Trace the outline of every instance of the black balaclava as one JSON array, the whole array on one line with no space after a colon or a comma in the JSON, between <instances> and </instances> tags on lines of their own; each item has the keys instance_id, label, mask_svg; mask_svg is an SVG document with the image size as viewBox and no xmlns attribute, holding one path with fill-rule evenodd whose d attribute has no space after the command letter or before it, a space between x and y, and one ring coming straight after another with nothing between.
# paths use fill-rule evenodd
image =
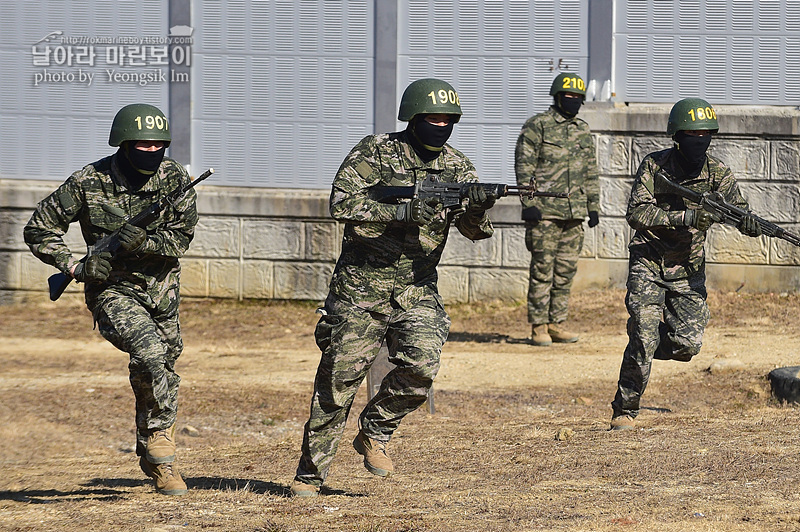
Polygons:
<instances>
[{"instance_id":1,"label":"black balaclava","mask_svg":"<svg viewBox=\"0 0 800 532\"><path fill-rule=\"evenodd\" d=\"M147 183L152 176L158 169L165 155L166 145L157 151L146 151L135 149L135 141L125 141L120 146L117 153L117 162L118 166L133 190L138 190Z\"/></svg>"},{"instance_id":2,"label":"black balaclava","mask_svg":"<svg viewBox=\"0 0 800 532\"><path fill-rule=\"evenodd\" d=\"M415 115L409 123L407 129L409 131L410 143L420 157L427 162L437 157L442 150L444 145L452 134L454 122L452 121L445 126L439 126L431 124L424 119L424 115Z\"/></svg>"},{"instance_id":3,"label":"black balaclava","mask_svg":"<svg viewBox=\"0 0 800 532\"><path fill-rule=\"evenodd\" d=\"M689 178L695 178L699 176L706 161L706 153L712 139L712 135L698 136L687 135L684 131L678 131L673 138L678 145L679 163Z\"/></svg>"},{"instance_id":4,"label":"black balaclava","mask_svg":"<svg viewBox=\"0 0 800 532\"><path fill-rule=\"evenodd\" d=\"M554 99L555 107L558 112L567 118L572 118L576 116L583 102L583 97L575 98L565 98L563 92L559 92Z\"/></svg>"}]
</instances>

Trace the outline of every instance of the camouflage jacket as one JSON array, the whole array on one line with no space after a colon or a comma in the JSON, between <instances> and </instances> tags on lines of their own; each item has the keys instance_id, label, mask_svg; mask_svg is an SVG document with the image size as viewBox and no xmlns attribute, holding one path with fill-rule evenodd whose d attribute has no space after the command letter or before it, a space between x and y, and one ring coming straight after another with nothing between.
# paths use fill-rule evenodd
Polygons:
<instances>
[{"instance_id":1,"label":"camouflage jacket","mask_svg":"<svg viewBox=\"0 0 800 532\"><path fill-rule=\"evenodd\" d=\"M387 314L397 305L408 310L422 298L431 295L438 298L436 269L443 251L451 222L469 239L476 240L491 237L493 228L487 214L475 220L465 214L448 215L442 211L428 224L421 227L394 221L398 205L382 203L368 198L368 189L376 185L409 186L427 177L429 171L437 172L440 180L450 182L478 181L476 169L463 153L447 145L436 159L426 163L419 158L407 140L406 131L367 136L354 147L344 160L334 179L330 200L330 212L334 219L345 223L342 249L333 274L330 287L331 293L360 307Z\"/></svg>"},{"instance_id":2,"label":"camouflage jacket","mask_svg":"<svg viewBox=\"0 0 800 532\"><path fill-rule=\"evenodd\" d=\"M670 180L698 192L719 191L728 202L749 211L748 203L742 196L731 170L721 161L710 155L700 175L696 178L688 178L678 162L675 147L649 154L640 165L633 184L627 210L626 219L635 232L629 245L631 259L645 260L656 273L660 272L664 279L676 279L685 278L704 269L705 258L704 249L706 232L683 225L683 212L688 208L698 208L697 204L671 193L663 192L656 175L661 171Z\"/></svg>"},{"instance_id":3,"label":"camouflage jacket","mask_svg":"<svg viewBox=\"0 0 800 532\"><path fill-rule=\"evenodd\" d=\"M561 220L584 219L590 211L599 211L599 183L594 142L586 122L577 117L565 118L551 106L549 110L532 117L525 122L517 141L515 151L515 169L517 184L521 185L536 184L537 190L551 192L569 192L569 198L556 198L544 197L522 198L523 207L538 207L544 219Z\"/></svg>"},{"instance_id":4,"label":"camouflage jacket","mask_svg":"<svg viewBox=\"0 0 800 532\"><path fill-rule=\"evenodd\" d=\"M115 206L125 212L128 220L191 179L182 165L166 157L155 174L139 191L130 190L112 155L90 164L73 174L57 189L39 203L24 230L24 238L34 255L44 262L54 266L68 275L80 257L75 257L62 239L72 222L79 221L83 238L88 246L122 226L125 221L103 209L103 205ZM134 255L119 254L111 259L112 271L108 280L102 283L89 283L84 287L88 304L106 288L111 287L140 299L147 305L167 304L166 299L177 299L180 267L178 259L185 253L194 235L194 228L197 222L196 193L192 189L173 206L168 206L157 220L146 228L147 238L141 249Z\"/></svg>"}]
</instances>

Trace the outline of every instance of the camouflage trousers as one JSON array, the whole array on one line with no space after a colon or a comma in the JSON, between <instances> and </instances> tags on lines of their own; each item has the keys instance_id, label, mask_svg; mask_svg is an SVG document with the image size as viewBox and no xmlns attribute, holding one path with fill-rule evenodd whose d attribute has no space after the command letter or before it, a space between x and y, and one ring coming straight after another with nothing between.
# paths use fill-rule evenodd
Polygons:
<instances>
[{"instance_id":1,"label":"camouflage trousers","mask_svg":"<svg viewBox=\"0 0 800 532\"><path fill-rule=\"evenodd\" d=\"M101 335L120 350L129 354L129 379L135 398L135 421L137 429L136 455L143 455L148 437L152 432L168 428L175 423L178 405L178 391L180 378L173 368L183 348L176 301L166 311L146 306L136 298L108 289L99 296L92 311Z\"/></svg>"},{"instance_id":2,"label":"camouflage trousers","mask_svg":"<svg viewBox=\"0 0 800 532\"><path fill-rule=\"evenodd\" d=\"M387 442L404 417L418 408L425 402L439 368L441 350L449 331L450 320L438 295L423 299L409 310L397 309L389 315L367 311L330 295L323 310L327 313L321 317L315 331L315 339L322 353L315 380L309 419L305 426L301 457L295 478L303 483L320 486L325 480L342 436L353 400L359 387L377 356L384 340L389 352L389 359L396 367L385 376L377 393L359 415L359 426L369 438Z\"/></svg>"},{"instance_id":3,"label":"camouflage trousers","mask_svg":"<svg viewBox=\"0 0 800 532\"><path fill-rule=\"evenodd\" d=\"M706 302L705 273L703 269L687 278L666 281L661 274L653 270L645 261L631 258L626 299L626 306L630 315L627 325L629 341L623 355L616 394L612 404L614 416L623 415L637 416L640 408L640 400L648 383L653 359L688 361L700 351L705 327L709 319L709 310Z\"/></svg>"},{"instance_id":4,"label":"camouflage trousers","mask_svg":"<svg viewBox=\"0 0 800 532\"><path fill-rule=\"evenodd\" d=\"M526 225L525 245L532 255L530 267L529 286L527 300L528 322L535 325L564 322L568 315L568 302L571 286L577 269L578 259L584 242L584 231L581 220L543 220Z\"/></svg>"}]
</instances>

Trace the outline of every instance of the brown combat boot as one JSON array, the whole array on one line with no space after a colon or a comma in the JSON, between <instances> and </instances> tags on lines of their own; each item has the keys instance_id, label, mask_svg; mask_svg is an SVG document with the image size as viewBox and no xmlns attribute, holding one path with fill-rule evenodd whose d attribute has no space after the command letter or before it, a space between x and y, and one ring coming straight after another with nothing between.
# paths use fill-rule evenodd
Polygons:
<instances>
[{"instance_id":1,"label":"brown combat boot","mask_svg":"<svg viewBox=\"0 0 800 532\"><path fill-rule=\"evenodd\" d=\"M143 472L149 477L154 479L156 490L160 493L167 495L184 495L188 492L188 488L173 463L155 464L150 463L145 457L140 457L139 465Z\"/></svg>"},{"instance_id":2,"label":"brown combat boot","mask_svg":"<svg viewBox=\"0 0 800 532\"><path fill-rule=\"evenodd\" d=\"M292 496L300 498L312 498L318 496L321 488L318 486L308 484L295 480L292 484L290 490Z\"/></svg>"},{"instance_id":3,"label":"brown combat boot","mask_svg":"<svg viewBox=\"0 0 800 532\"><path fill-rule=\"evenodd\" d=\"M175 461L176 446L175 441L175 424L166 429L155 431L148 437L146 449L146 458L152 465L168 463Z\"/></svg>"},{"instance_id":4,"label":"brown combat boot","mask_svg":"<svg viewBox=\"0 0 800 532\"><path fill-rule=\"evenodd\" d=\"M532 325L532 330L531 343L536 346L549 346L553 344L553 340L548 332L548 324L534 325L536 324Z\"/></svg>"},{"instance_id":5,"label":"brown combat boot","mask_svg":"<svg viewBox=\"0 0 800 532\"><path fill-rule=\"evenodd\" d=\"M635 428L635 418L629 415L620 415L612 418L610 426L610 430L614 431L625 430L631 430Z\"/></svg>"},{"instance_id":6,"label":"brown combat boot","mask_svg":"<svg viewBox=\"0 0 800 532\"><path fill-rule=\"evenodd\" d=\"M578 341L580 335L562 328L560 324L552 323L548 325L548 332L553 342L560 343L574 343Z\"/></svg>"},{"instance_id":7,"label":"brown combat boot","mask_svg":"<svg viewBox=\"0 0 800 532\"><path fill-rule=\"evenodd\" d=\"M385 451L386 443L368 437L360 430L353 442L353 446L356 451L364 457L364 466L372 474L383 477L389 477L393 472L393 465L391 459L387 456Z\"/></svg>"}]
</instances>

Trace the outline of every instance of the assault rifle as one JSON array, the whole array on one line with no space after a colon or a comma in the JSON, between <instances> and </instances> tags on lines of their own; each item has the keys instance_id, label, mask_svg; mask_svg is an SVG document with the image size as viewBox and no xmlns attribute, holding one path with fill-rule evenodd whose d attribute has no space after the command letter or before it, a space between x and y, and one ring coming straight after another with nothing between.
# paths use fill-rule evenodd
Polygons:
<instances>
[{"instance_id":1,"label":"assault rifle","mask_svg":"<svg viewBox=\"0 0 800 532\"><path fill-rule=\"evenodd\" d=\"M493 195L497 198L512 195L529 198L536 197L549 197L566 198L570 196L566 193L542 192L536 190L535 185L511 185L470 182L441 182L430 176L412 186L375 186L369 189L368 198L384 203L390 203L395 202L399 199L420 199L437 198L442 204L444 209L461 206L463 200L468 197L468 190L471 186L478 185L482 187L487 195Z\"/></svg>"},{"instance_id":2,"label":"assault rifle","mask_svg":"<svg viewBox=\"0 0 800 532\"><path fill-rule=\"evenodd\" d=\"M730 225L738 228L744 216L751 213L727 202L718 191L700 193L687 188L668 179L663 172L656 173L656 179L660 179L667 192L675 194L698 204L705 210L713 214L718 222ZM800 248L800 237L788 231L773 223L754 215L761 229L763 235L782 239Z\"/></svg>"},{"instance_id":3,"label":"assault rifle","mask_svg":"<svg viewBox=\"0 0 800 532\"><path fill-rule=\"evenodd\" d=\"M160 200L153 203L147 208L126 222L137 227L145 228L159 217L163 209L169 205L173 205L179 200L193 187L213 174L213 168L209 168L195 180L183 186L179 186ZM80 262L85 262L91 255L103 252L117 253L120 247L119 234L121 227L99 239L90 249L88 254L82 258ZM48 280L50 300L55 301L61 296L73 279L70 275L60 272L50 276Z\"/></svg>"}]
</instances>

